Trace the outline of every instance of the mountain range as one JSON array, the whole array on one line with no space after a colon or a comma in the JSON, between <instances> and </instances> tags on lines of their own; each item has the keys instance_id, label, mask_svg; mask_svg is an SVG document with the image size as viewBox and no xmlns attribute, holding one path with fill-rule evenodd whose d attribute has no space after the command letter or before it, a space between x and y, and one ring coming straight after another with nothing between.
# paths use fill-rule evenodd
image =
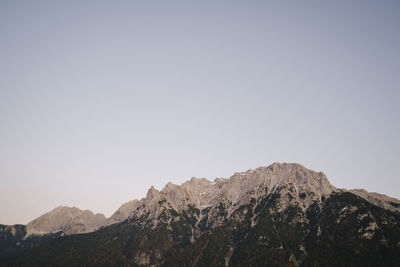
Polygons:
<instances>
[{"instance_id":1,"label":"mountain range","mask_svg":"<svg viewBox=\"0 0 400 267\"><path fill-rule=\"evenodd\" d=\"M124 204L109 218L101 214L94 214L88 210L60 206L25 225L0 225L0 266L400 266L400 200L376 193L370 193L361 189L350 190L334 188L322 172L316 172L294 163L274 163L269 166L236 173L228 179L220 178L210 181L204 178L193 178L180 185L168 183L160 192L152 186L143 199L130 201Z\"/></svg>"}]
</instances>

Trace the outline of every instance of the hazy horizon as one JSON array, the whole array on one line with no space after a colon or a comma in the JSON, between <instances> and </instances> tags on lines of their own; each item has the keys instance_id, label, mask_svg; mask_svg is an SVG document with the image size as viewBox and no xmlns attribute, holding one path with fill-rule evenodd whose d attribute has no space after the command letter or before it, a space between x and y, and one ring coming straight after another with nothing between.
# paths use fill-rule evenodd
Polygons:
<instances>
[{"instance_id":1,"label":"hazy horizon","mask_svg":"<svg viewBox=\"0 0 400 267\"><path fill-rule=\"evenodd\" d=\"M57 1L2 1L0 5L0 183L0 224L25 223L61 205L74 206L110 216L122 203L144 197L151 184L159 189L169 182L180 184L193 176L206 178L229 177L235 172L268 165L274 162L296 162L312 170L324 172L332 184L339 188L361 188L400 199L399 167L400 163L400 34L400 3L396 1L275 2L207 1L196 2L92 1L77 2Z\"/></svg>"}]
</instances>

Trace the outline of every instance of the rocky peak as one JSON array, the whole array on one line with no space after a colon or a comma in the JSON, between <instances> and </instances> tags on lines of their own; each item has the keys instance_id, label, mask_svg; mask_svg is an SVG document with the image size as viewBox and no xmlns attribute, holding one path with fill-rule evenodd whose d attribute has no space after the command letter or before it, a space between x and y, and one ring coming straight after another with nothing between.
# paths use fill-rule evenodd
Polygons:
<instances>
[{"instance_id":1,"label":"rocky peak","mask_svg":"<svg viewBox=\"0 0 400 267\"><path fill-rule=\"evenodd\" d=\"M192 204L193 204L201 209L209 206L213 203L213 198L215 198L220 186L227 179L221 180L216 179L213 183L205 178L192 178L192 179L182 184L181 186L187 193L188 197Z\"/></svg>"},{"instance_id":2,"label":"rocky peak","mask_svg":"<svg viewBox=\"0 0 400 267\"><path fill-rule=\"evenodd\" d=\"M32 235L40 235L58 232L61 231L66 234L71 234L84 233L91 232L98 229L102 225L106 219L103 214L94 214L89 210L81 210L75 207L59 206L51 211L35 219L27 224L27 236Z\"/></svg>"},{"instance_id":3,"label":"rocky peak","mask_svg":"<svg viewBox=\"0 0 400 267\"><path fill-rule=\"evenodd\" d=\"M257 199L266 193L269 194L276 192L276 191L290 188L296 195L303 193L307 196L312 195L317 197L310 200L310 202L319 198L323 195L327 196L338 189L331 185L325 175L321 172L317 172L307 169L300 164L290 163L274 163L267 167L261 167L243 172L235 173L221 189L222 198L239 205L249 203L250 199L253 198Z\"/></svg>"},{"instance_id":4,"label":"rocky peak","mask_svg":"<svg viewBox=\"0 0 400 267\"><path fill-rule=\"evenodd\" d=\"M169 182L160 192L153 186L149 189L145 198L129 202L125 204L107 220L106 225L122 221L130 216L137 217L144 215L149 216L149 219L158 217L165 209L172 209L178 212L186 211L191 206L201 210L207 209L210 214L218 214L221 205L225 206L228 218L239 206L249 204L253 199L258 200L267 195L279 192L280 196L280 206L283 210L289 205L298 205L304 209L308 208L311 204L316 202L321 203L323 197L327 198L332 192L340 191L330 184L324 173L310 170L299 164L293 163L274 163L268 166L235 173L229 179L223 178L217 178L212 181L205 178L198 178L194 177L180 185ZM376 195L367 194L362 191L352 192L357 194L376 205L394 210L400 208L400 201Z\"/></svg>"},{"instance_id":5,"label":"rocky peak","mask_svg":"<svg viewBox=\"0 0 400 267\"><path fill-rule=\"evenodd\" d=\"M156 187L152 186L151 187L148 191L146 195L146 199L148 200L159 199L161 196L160 192L156 189L154 188Z\"/></svg>"},{"instance_id":6,"label":"rocky peak","mask_svg":"<svg viewBox=\"0 0 400 267\"><path fill-rule=\"evenodd\" d=\"M182 210L186 208L188 204L193 202L193 199L190 193L184 187L170 183L168 183L161 191L161 193L164 199L170 204L173 209L178 210Z\"/></svg>"},{"instance_id":7,"label":"rocky peak","mask_svg":"<svg viewBox=\"0 0 400 267\"><path fill-rule=\"evenodd\" d=\"M271 177L269 185L270 189L290 184L294 185L297 189L301 189L318 194L323 195L328 195L337 190L334 186L331 185L327 178L325 174L321 172L317 172L310 170L299 164L295 163L274 163L267 168L264 167L258 168L262 170L266 169L266 176Z\"/></svg>"},{"instance_id":8,"label":"rocky peak","mask_svg":"<svg viewBox=\"0 0 400 267\"><path fill-rule=\"evenodd\" d=\"M320 201L321 196L326 196L338 190L330 184L325 175L321 172L315 172L306 168L299 164L289 163L274 163L267 167L260 167L254 170L250 169L244 172L237 172L228 179L222 178L216 178L213 182L203 178L199 178L193 177L179 186L169 182L160 192L152 186L145 197L132 207L130 216L140 216L148 212L151 217L158 216L164 208L171 208L179 212L188 209L190 205L194 206L200 210L207 208L211 210L216 209L222 204L226 206L228 216L238 207L249 203L253 198L258 199L263 195L272 193L278 190L285 190L295 191L295 198L306 207L314 201ZM298 194L305 194L307 198L300 198Z\"/></svg>"}]
</instances>

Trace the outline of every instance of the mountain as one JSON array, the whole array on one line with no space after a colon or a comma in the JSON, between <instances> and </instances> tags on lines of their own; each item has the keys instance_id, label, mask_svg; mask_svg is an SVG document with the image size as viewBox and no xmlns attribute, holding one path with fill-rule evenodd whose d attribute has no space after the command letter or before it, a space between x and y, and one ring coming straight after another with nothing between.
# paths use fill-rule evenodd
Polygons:
<instances>
[{"instance_id":1,"label":"mountain","mask_svg":"<svg viewBox=\"0 0 400 267\"><path fill-rule=\"evenodd\" d=\"M75 207L59 206L51 211L33 220L26 225L0 225L0 258L4 257L22 250L39 245L49 239L60 237L66 235L86 233L95 231L105 224L106 218L103 214L94 214L88 210L81 210Z\"/></svg>"},{"instance_id":2,"label":"mountain","mask_svg":"<svg viewBox=\"0 0 400 267\"><path fill-rule=\"evenodd\" d=\"M189 181L185 182L181 186L168 183L161 192L162 195L168 194L167 198L172 203L176 202L176 196L173 194L186 194L190 202L176 203L173 206L185 206L192 204L203 208L214 205L221 187L226 182L224 190L234 192L239 198L239 193L234 182L229 183L230 179L218 178L212 182L205 178L200 178L192 177ZM320 188L308 188L311 192L325 190L324 192L328 194L333 191L351 192L377 206L400 213L400 200L395 199L381 194L368 192L363 189L355 189L349 190L343 189L339 190L330 184L326 176L321 172L317 174L322 176L323 183ZM125 220L134 213L139 206L148 205L146 198L140 201L134 200L124 204L102 225L109 225L115 223L121 222ZM267 167L259 167L255 171L249 170L245 172L236 173L230 178L237 181L241 176L245 182L242 186L246 187L252 186L252 183L260 183L260 181L256 181L250 177L256 173L263 175L269 175L266 173L260 174L269 169L276 169L282 166L288 165L292 165L303 170L310 171L298 164L283 164L275 163ZM290 177L285 177L285 173L280 173L281 177L274 182L281 183L280 179L290 179ZM148 193L158 194L158 192L153 186ZM240 199L240 201L248 200L248 195ZM307 181L303 181L303 185L307 185ZM307 186L315 187L315 183ZM240 190L250 191L248 188ZM291 184L298 184L296 183L292 180ZM186 191L188 193L181 193ZM315 172L310 172L314 174Z\"/></svg>"},{"instance_id":3,"label":"mountain","mask_svg":"<svg viewBox=\"0 0 400 267\"><path fill-rule=\"evenodd\" d=\"M75 234L86 233L94 231L98 229L105 222L106 218L103 214L94 214L89 210L81 210L75 207L59 206L51 211L35 219L27 224L27 235L40 235L59 232L62 232L66 234Z\"/></svg>"},{"instance_id":4,"label":"mountain","mask_svg":"<svg viewBox=\"0 0 400 267\"><path fill-rule=\"evenodd\" d=\"M84 234L52 237L32 246L17 251L0 261L5 266L226 266L397 266L400 261L400 213L397 209L397 200L379 194L338 189L331 185L323 173L310 170L298 164L276 163L269 166L237 173L228 179L218 178L213 181L205 179L193 178L181 185L168 184L160 191L151 186L145 198L126 203L109 218L105 220L97 231Z\"/></svg>"}]
</instances>

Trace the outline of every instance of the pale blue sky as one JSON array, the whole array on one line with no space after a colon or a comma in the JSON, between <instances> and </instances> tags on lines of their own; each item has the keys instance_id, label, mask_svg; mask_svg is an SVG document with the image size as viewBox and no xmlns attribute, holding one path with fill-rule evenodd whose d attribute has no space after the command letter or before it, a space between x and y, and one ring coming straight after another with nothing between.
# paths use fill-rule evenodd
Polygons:
<instances>
[{"instance_id":1,"label":"pale blue sky","mask_svg":"<svg viewBox=\"0 0 400 267\"><path fill-rule=\"evenodd\" d=\"M69 205L104 213L108 216L126 201L143 197L151 185L161 188L169 181L179 184L193 176L213 179L278 161L297 162L315 170L325 172L333 185L348 188L362 188L400 198L399 168L400 164L400 89L400 3L396 1L244 1L1 1L0 9L0 223L25 223L59 205Z\"/></svg>"}]
</instances>

